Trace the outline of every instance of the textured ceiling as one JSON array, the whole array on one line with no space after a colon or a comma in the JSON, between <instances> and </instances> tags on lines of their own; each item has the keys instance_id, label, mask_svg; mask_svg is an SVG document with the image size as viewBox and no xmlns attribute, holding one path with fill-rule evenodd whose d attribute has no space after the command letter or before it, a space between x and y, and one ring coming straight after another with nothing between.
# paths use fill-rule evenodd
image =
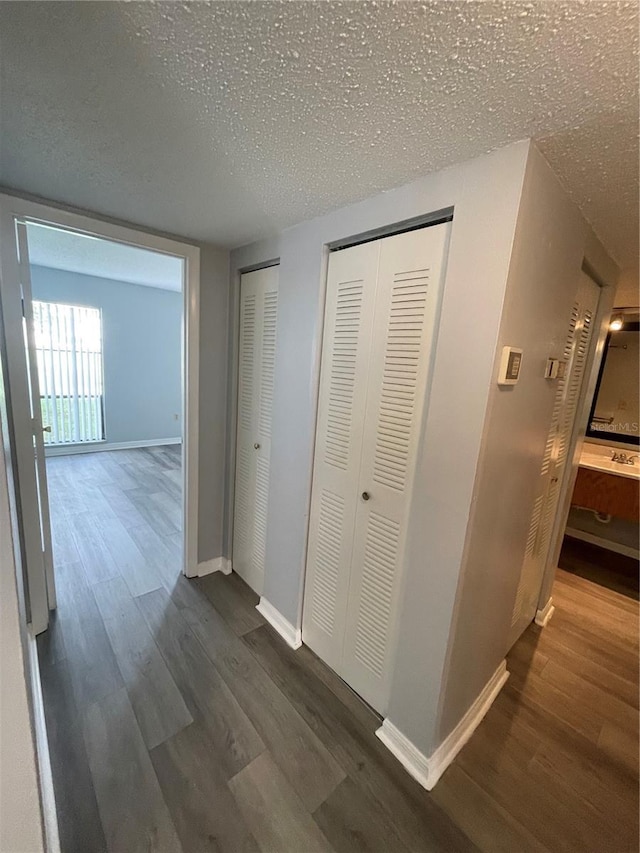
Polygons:
<instances>
[{"instance_id":1,"label":"textured ceiling","mask_svg":"<svg viewBox=\"0 0 640 853\"><path fill-rule=\"evenodd\" d=\"M192 238L234 246L521 138L533 136L613 255L626 267L637 262L638 208L638 74L637 3L561 0L463 2L440 0L433 2L218 2L214 3L0 2L1 61L0 116L0 181L8 186Z\"/></svg>"},{"instance_id":2,"label":"textured ceiling","mask_svg":"<svg viewBox=\"0 0 640 853\"><path fill-rule=\"evenodd\" d=\"M103 239L40 225L28 225L29 260L32 264L130 283L178 291L182 290L182 259Z\"/></svg>"}]
</instances>

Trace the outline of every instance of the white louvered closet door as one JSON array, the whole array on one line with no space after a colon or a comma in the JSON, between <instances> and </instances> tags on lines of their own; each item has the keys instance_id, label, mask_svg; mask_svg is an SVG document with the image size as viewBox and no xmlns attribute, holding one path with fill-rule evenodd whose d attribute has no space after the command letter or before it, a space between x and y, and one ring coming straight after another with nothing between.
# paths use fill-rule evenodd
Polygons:
<instances>
[{"instance_id":1,"label":"white louvered closet door","mask_svg":"<svg viewBox=\"0 0 640 853\"><path fill-rule=\"evenodd\" d=\"M269 485L269 476L278 296L278 266L245 274L241 276L236 464L233 551L233 568L258 594L262 593L265 557Z\"/></svg>"},{"instance_id":2,"label":"white louvered closet door","mask_svg":"<svg viewBox=\"0 0 640 853\"><path fill-rule=\"evenodd\" d=\"M386 708L409 505L426 392L427 379L449 230L446 224L397 235L334 253L330 259L320 398L302 638L370 704L383 714ZM349 394L335 410L338 426L329 419L332 383L335 405L340 389L341 350L336 342L345 327L351 328L352 345L357 348L349 372ZM357 286L357 330L337 309L340 293ZM326 454L337 434L344 437L341 467Z\"/></svg>"},{"instance_id":3,"label":"white louvered closet door","mask_svg":"<svg viewBox=\"0 0 640 853\"><path fill-rule=\"evenodd\" d=\"M377 296L369 371L367 402L357 497L357 508L342 666L343 678L379 712L386 711L396 623L398 596L403 565L407 521L427 387L427 380L449 230L448 223L393 236L380 241Z\"/></svg>"},{"instance_id":4,"label":"white louvered closet door","mask_svg":"<svg viewBox=\"0 0 640 853\"><path fill-rule=\"evenodd\" d=\"M512 618L510 645L514 643L535 617L542 580L552 543L551 539L577 411L588 359L600 289L587 275L583 273L571 312L563 356L566 367L564 376L557 380L557 384L551 423L545 447L536 497L534 504Z\"/></svg>"},{"instance_id":5,"label":"white louvered closet door","mask_svg":"<svg viewBox=\"0 0 640 853\"><path fill-rule=\"evenodd\" d=\"M329 262L317 424L303 621L303 640L337 672L341 666L358 487L370 352L374 313L379 252L379 242L371 242L333 253Z\"/></svg>"}]
</instances>

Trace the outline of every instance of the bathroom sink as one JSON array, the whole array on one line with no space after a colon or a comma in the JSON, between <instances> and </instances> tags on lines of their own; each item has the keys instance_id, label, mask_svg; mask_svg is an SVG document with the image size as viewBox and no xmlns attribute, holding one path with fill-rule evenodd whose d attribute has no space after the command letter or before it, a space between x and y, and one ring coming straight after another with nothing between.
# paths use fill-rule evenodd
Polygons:
<instances>
[{"instance_id":1,"label":"bathroom sink","mask_svg":"<svg viewBox=\"0 0 640 853\"><path fill-rule=\"evenodd\" d=\"M634 459L633 464L613 461L611 457L611 450L607 454L594 452L582 452L579 463L581 467L613 474L634 479L640 479L640 467L638 464L638 458Z\"/></svg>"}]
</instances>

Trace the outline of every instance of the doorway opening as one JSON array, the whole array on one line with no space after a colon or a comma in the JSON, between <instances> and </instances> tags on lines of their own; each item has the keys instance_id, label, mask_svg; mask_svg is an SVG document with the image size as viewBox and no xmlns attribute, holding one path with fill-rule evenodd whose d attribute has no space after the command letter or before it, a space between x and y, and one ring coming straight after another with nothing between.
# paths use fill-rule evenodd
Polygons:
<instances>
[{"instance_id":1,"label":"doorway opening","mask_svg":"<svg viewBox=\"0 0 640 853\"><path fill-rule=\"evenodd\" d=\"M58 587L57 606L68 606L60 597L78 583L122 585L135 597L157 589L164 581L174 583L182 568L183 538L182 499L182 355L181 351L183 264L181 259L53 227L27 223L35 361L43 434L53 558L53 574Z\"/></svg>"},{"instance_id":2,"label":"doorway opening","mask_svg":"<svg viewBox=\"0 0 640 853\"><path fill-rule=\"evenodd\" d=\"M639 350L640 332L639 311L637 307L615 308L611 316L595 390L592 397L585 439L580 456L578 472L572 493L559 564L565 571L637 601L639 597L640 528L638 521L640 514L639 500L640 470Z\"/></svg>"},{"instance_id":3,"label":"doorway opening","mask_svg":"<svg viewBox=\"0 0 640 853\"><path fill-rule=\"evenodd\" d=\"M13 198L1 196L4 358L7 383L7 408L18 505L28 621L35 636L45 631L59 602L58 592L72 598L81 590L109 580L135 597L197 571L197 329L199 252L193 247Z\"/></svg>"}]
</instances>

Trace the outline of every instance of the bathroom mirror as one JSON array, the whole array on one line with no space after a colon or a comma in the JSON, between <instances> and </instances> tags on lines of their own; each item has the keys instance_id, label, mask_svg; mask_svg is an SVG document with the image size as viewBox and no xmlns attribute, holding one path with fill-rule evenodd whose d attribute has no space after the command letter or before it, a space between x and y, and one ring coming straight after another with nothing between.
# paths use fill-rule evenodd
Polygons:
<instances>
[{"instance_id":1,"label":"bathroom mirror","mask_svg":"<svg viewBox=\"0 0 640 853\"><path fill-rule=\"evenodd\" d=\"M606 342L590 415L587 436L608 441L636 445L640 445L639 423L640 419L639 404L640 369L639 334L640 324L637 319L627 320L622 317L622 328L610 330Z\"/></svg>"}]
</instances>

